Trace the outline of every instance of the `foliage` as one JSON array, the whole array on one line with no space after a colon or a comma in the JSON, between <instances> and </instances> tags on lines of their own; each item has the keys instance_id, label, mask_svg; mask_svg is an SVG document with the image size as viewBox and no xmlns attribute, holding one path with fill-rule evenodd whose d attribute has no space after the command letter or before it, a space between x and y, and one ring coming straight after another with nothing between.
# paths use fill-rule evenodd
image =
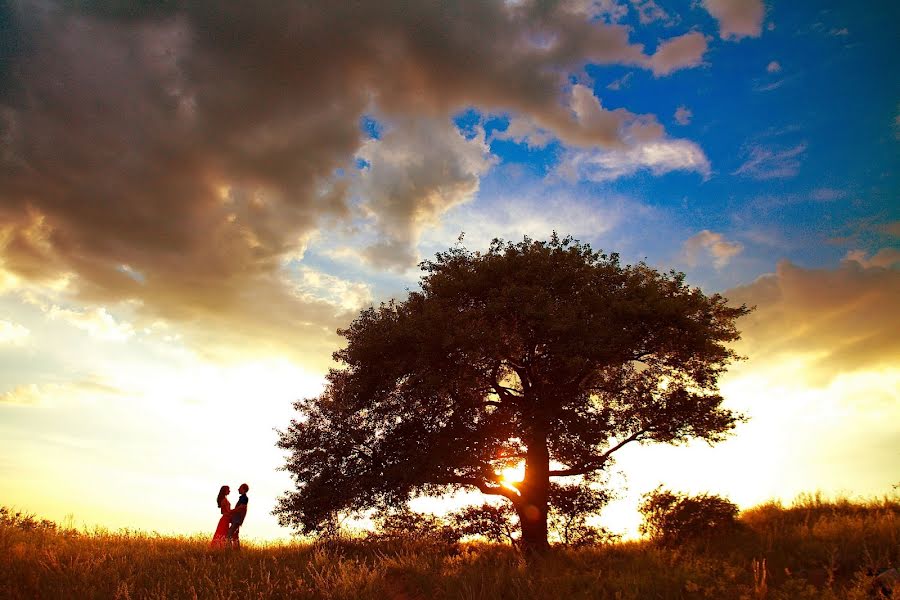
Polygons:
<instances>
[{"instance_id":1,"label":"foliage","mask_svg":"<svg viewBox=\"0 0 900 600\"><path fill-rule=\"evenodd\" d=\"M38 519L34 514L16 510L3 506L0 509L0 526L12 527L27 531L56 531L58 527L55 522L45 519Z\"/></svg>"},{"instance_id":2,"label":"foliage","mask_svg":"<svg viewBox=\"0 0 900 600\"><path fill-rule=\"evenodd\" d=\"M276 512L281 523L314 533L334 514L397 506L416 494L444 494L464 487L507 499L518 515L525 547L546 549L550 478L589 475L610 466L615 452L631 442L679 443L695 437L713 443L727 435L740 417L722 406L716 380L736 357L727 345L739 337L734 321L748 309L728 307L726 299L685 285L683 273L660 273L644 264L622 266L617 254L604 254L574 240L553 236L549 241L493 242L487 252L471 252L459 245L423 263L421 286L404 300L366 309L341 333L348 343L333 356L343 367L330 370L323 394L294 403L299 414L280 435L279 447L289 452L285 467L297 484L280 499ZM500 483L499 471L517 463L525 464L525 478L514 490Z\"/></svg>"},{"instance_id":3,"label":"foliage","mask_svg":"<svg viewBox=\"0 0 900 600\"><path fill-rule=\"evenodd\" d=\"M616 536L604 528L592 526L587 523L589 518L598 514L611 498L610 491L577 484L569 484L565 485L552 483L549 492L549 528L556 533L563 545L580 546L614 540Z\"/></svg>"},{"instance_id":4,"label":"foliage","mask_svg":"<svg viewBox=\"0 0 900 600\"><path fill-rule=\"evenodd\" d=\"M328 542L259 545L248 542L239 554L208 549L209 536L167 537L131 532L82 531L69 536L60 529L25 529L0 521L0 596L8 600L55 599L130 599L197 598L203 600L251 598L310 600L385 600L391 598L546 600L640 599L681 600L709 598L761 599L761 574L754 579L753 565L765 571L769 599L863 600L869 598L873 577L867 573L900 564L900 502L896 499L865 502L802 502L786 508L774 503L743 513L738 520L746 526L746 537L721 536L723 544L710 551L705 545L670 549L648 542L615 543L574 549L561 547L528 562L506 545L464 544L457 549L407 539L336 539Z\"/></svg>"},{"instance_id":5,"label":"foliage","mask_svg":"<svg viewBox=\"0 0 900 600\"><path fill-rule=\"evenodd\" d=\"M515 546L519 543L518 528L518 515L509 503L486 503L479 505L469 505L447 515L443 519L437 516L412 512L408 508L379 514L377 521L379 535L405 536L415 539L434 539L449 543L468 536L477 536L495 543L508 543ZM612 541L619 538L604 528L589 525L587 521L591 517L596 516L609 500L609 492L574 484L564 485L553 484L550 491L549 528L561 544L574 547Z\"/></svg>"},{"instance_id":6,"label":"foliage","mask_svg":"<svg viewBox=\"0 0 900 600\"><path fill-rule=\"evenodd\" d=\"M499 543L507 542L514 546L517 542L516 533L518 517L509 503L497 504L485 503L479 506L473 505L464 507L450 516L454 526L461 536L481 536L492 542Z\"/></svg>"},{"instance_id":7,"label":"foliage","mask_svg":"<svg viewBox=\"0 0 900 600\"><path fill-rule=\"evenodd\" d=\"M674 546L708 537L717 533L727 533L735 527L738 510L737 506L728 500L719 496L706 494L694 496L689 496L666 490L660 487L645 495L639 509L644 517L644 522L640 527L641 532L663 545Z\"/></svg>"},{"instance_id":8,"label":"foliage","mask_svg":"<svg viewBox=\"0 0 900 600\"><path fill-rule=\"evenodd\" d=\"M376 529L370 536L375 538L386 539L401 539L450 545L456 543L463 534L447 520L431 514L415 512L404 504L401 509L384 510L375 514L372 519Z\"/></svg>"}]
</instances>

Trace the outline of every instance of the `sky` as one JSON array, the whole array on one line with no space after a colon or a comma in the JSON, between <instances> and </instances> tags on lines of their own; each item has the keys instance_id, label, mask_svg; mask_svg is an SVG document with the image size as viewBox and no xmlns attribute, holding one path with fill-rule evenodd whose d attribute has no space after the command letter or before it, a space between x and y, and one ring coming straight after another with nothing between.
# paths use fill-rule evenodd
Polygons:
<instances>
[{"instance_id":1,"label":"sky","mask_svg":"<svg viewBox=\"0 0 900 600\"><path fill-rule=\"evenodd\" d=\"M609 528L633 534L639 519L634 507L640 495L662 484L676 491L721 493L744 507L809 491L867 497L888 493L900 480L900 211L897 167L900 154L900 9L893 1L611 0L313 3L278 0L256 3L9 0L0 4L0 481L3 504L76 525L211 535L219 516L213 500L221 484L251 484L247 536L272 540L290 535L268 512L291 483L274 442L294 415L292 401L318 394L342 340L336 333L363 307L403 296L419 284L419 262L459 242L471 249L485 249L491 239L545 238L555 231L658 268L684 271L690 284L757 308L739 323L741 361L720 381L727 404L749 417L726 443L623 449L611 476L621 498L602 515Z\"/></svg>"}]
</instances>

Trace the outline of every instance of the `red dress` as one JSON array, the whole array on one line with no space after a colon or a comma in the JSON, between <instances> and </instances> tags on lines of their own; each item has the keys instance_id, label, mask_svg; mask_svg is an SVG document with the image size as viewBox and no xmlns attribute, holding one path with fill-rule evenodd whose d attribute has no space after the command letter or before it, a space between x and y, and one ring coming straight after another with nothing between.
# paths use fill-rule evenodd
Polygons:
<instances>
[{"instance_id":1,"label":"red dress","mask_svg":"<svg viewBox=\"0 0 900 600\"><path fill-rule=\"evenodd\" d=\"M210 545L212 547L225 547L226 535L228 531L230 518L231 508L229 500L227 498L223 498L220 507L222 515L218 523L217 527Z\"/></svg>"}]
</instances>

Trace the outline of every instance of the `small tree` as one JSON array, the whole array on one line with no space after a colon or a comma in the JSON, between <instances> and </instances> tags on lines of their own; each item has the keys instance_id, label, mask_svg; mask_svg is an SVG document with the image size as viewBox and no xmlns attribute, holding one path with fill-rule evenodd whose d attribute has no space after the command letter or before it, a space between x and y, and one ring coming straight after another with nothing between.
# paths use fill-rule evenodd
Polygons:
<instances>
[{"instance_id":1,"label":"small tree","mask_svg":"<svg viewBox=\"0 0 900 600\"><path fill-rule=\"evenodd\" d=\"M513 545L517 544L516 534L518 527L516 514L509 503L496 505L487 502L479 506L473 505L462 508L451 515L451 520L461 536L472 535L479 535L484 537L488 540L497 543L508 542Z\"/></svg>"},{"instance_id":2,"label":"small tree","mask_svg":"<svg viewBox=\"0 0 900 600\"><path fill-rule=\"evenodd\" d=\"M422 287L404 300L366 309L341 333L348 345L333 355L343 367L330 370L323 394L294 403L299 415L280 436L279 447L290 452L285 467L298 485L282 497L275 511L281 523L314 532L333 513L401 504L414 495L447 493L464 487L507 499L518 516L525 550L542 550L548 546L548 505L552 479L590 475L611 465L614 453L631 443L679 443L696 437L712 443L725 438L739 417L724 407L716 386L719 376L736 356L727 344L740 337L734 323L748 309L728 307L726 299L686 285L682 273L661 273L644 264L622 266L617 255L596 252L587 245L554 236L549 241L493 242L487 252L470 252L460 245L423 263ZM514 486L504 485L499 474L504 466L524 462L524 480Z\"/></svg>"},{"instance_id":3,"label":"small tree","mask_svg":"<svg viewBox=\"0 0 900 600\"><path fill-rule=\"evenodd\" d=\"M716 495L687 496L658 487L644 496L639 509L645 518L639 530L655 541L667 546L672 546L707 538L714 534L735 528L738 511L737 506L728 500Z\"/></svg>"},{"instance_id":4,"label":"small tree","mask_svg":"<svg viewBox=\"0 0 900 600\"><path fill-rule=\"evenodd\" d=\"M563 485L554 483L550 486L549 499L549 529L556 533L563 544L577 546L589 544L613 537L607 530L588 525L587 521L589 517L594 516L608 503L611 497L608 491L594 488L586 485L574 484Z\"/></svg>"}]
</instances>

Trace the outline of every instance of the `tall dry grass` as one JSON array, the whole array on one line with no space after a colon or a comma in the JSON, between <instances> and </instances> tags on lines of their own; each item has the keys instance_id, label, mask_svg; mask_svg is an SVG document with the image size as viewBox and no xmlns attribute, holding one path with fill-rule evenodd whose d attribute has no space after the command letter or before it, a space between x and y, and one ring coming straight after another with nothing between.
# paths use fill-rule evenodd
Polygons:
<instances>
[{"instance_id":1,"label":"tall dry grass","mask_svg":"<svg viewBox=\"0 0 900 600\"><path fill-rule=\"evenodd\" d=\"M205 538L165 537L136 532L78 531L7 511L0 513L0 597L14 599L92 598L151 599L174 598L317 598L349 600L440 599L694 599L862 599L870 596L868 569L900 564L900 503L896 498L869 502L829 501L811 495L786 508L773 502L744 512L734 534L668 550L646 542L626 542L574 549L556 548L546 556L528 561L508 546L473 543L452 546L413 540L371 541L339 538L328 542L246 546L241 552L211 551Z\"/></svg>"}]
</instances>

